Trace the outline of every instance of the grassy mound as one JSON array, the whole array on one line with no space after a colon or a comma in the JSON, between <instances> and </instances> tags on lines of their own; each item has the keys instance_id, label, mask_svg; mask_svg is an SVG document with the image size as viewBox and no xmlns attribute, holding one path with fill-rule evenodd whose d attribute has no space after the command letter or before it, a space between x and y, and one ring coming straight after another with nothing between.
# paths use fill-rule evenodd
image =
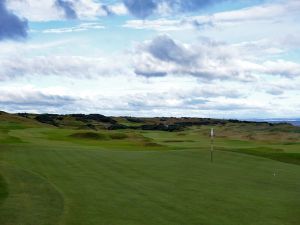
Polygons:
<instances>
[{"instance_id":1,"label":"grassy mound","mask_svg":"<svg viewBox=\"0 0 300 225\"><path fill-rule=\"evenodd\" d=\"M70 135L71 137L76 138L86 139L95 140L106 140L107 138L107 136L103 134L99 133L89 132L85 132L83 133L75 133Z\"/></svg>"}]
</instances>

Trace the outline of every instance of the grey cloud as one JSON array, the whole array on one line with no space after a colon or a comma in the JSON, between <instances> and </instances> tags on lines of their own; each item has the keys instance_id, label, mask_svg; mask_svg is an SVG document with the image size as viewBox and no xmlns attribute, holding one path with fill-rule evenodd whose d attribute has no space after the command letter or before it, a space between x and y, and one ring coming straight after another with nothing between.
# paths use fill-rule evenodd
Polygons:
<instances>
[{"instance_id":1,"label":"grey cloud","mask_svg":"<svg viewBox=\"0 0 300 225\"><path fill-rule=\"evenodd\" d=\"M101 8L102 10L106 12L107 15L114 15L114 13L110 7L106 5L102 5Z\"/></svg>"},{"instance_id":2,"label":"grey cloud","mask_svg":"<svg viewBox=\"0 0 300 225\"><path fill-rule=\"evenodd\" d=\"M5 110L10 111L30 111L47 112L51 112L56 111L61 109L65 110L65 109L74 107L80 99L77 99L73 97L64 95L48 94L37 90L23 89L21 88L17 90L9 89L11 90L1 90L0 103L0 107Z\"/></svg>"},{"instance_id":3,"label":"grey cloud","mask_svg":"<svg viewBox=\"0 0 300 225\"><path fill-rule=\"evenodd\" d=\"M158 1L154 0L123 0L124 4L130 13L139 18L141 18L143 19L149 16L154 12L158 5Z\"/></svg>"},{"instance_id":4,"label":"grey cloud","mask_svg":"<svg viewBox=\"0 0 300 225\"><path fill-rule=\"evenodd\" d=\"M159 36L150 41L145 43L137 48L135 67L138 75L142 75L146 74L147 76L158 73L162 75L173 74L190 75L206 79L230 79L237 78L242 79L239 73L238 69L234 63L233 57L229 49L224 48L224 45L220 43L211 41L208 45L207 40L203 43L198 45L185 45L175 41L168 36L164 35L163 36Z\"/></svg>"},{"instance_id":5,"label":"grey cloud","mask_svg":"<svg viewBox=\"0 0 300 225\"><path fill-rule=\"evenodd\" d=\"M189 65L187 64L193 63L194 59L194 55L183 47L178 44L173 40L167 36L163 35L165 36L159 36L152 40L150 44L147 46L147 50L152 54L152 56L160 60L170 62L174 62L180 64Z\"/></svg>"},{"instance_id":6,"label":"grey cloud","mask_svg":"<svg viewBox=\"0 0 300 225\"><path fill-rule=\"evenodd\" d=\"M167 73L166 72L154 71L143 71L135 70L134 72L138 75L140 75L146 77L163 77L167 75Z\"/></svg>"},{"instance_id":7,"label":"grey cloud","mask_svg":"<svg viewBox=\"0 0 300 225\"><path fill-rule=\"evenodd\" d=\"M77 18L77 14L74 8L73 2L68 0L56 0L55 5L59 8L63 10L65 15L67 19L75 19Z\"/></svg>"},{"instance_id":8,"label":"grey cloud","mask_svg":"<svg viewBox=\"0 0 300 225\"><path fill-rule=\"evenodd\" d=\"M133 15L139 18L144 19L149 16L155 13L160 6L164 5L171 9L172 11L177 12L191 12L199 10L204 8L215 3L219 3L225 0L214 1L212 0L123 0L123 1L129 12Z\"/></svg>"},{"instance_id":9,"label":"grey cloud","mask_svg":"<svg viewBox=\"0 0 300 225\"><path fill-rule=\"evenodd\" d=\"M23 19L20 18L11 12L6 8L6 1L4 0L0 0L0 40L9 39L23 39L27 37L28 25L27 20Z\"/></svg>"},{"instance_id":10,"label":"grey cloud","mask_svg":"<svg viewBox=\"0 0 300 225\"><path fill-rule=\"evenodd\" d=\"M274 95L282 95L284 92L284 90L280 88L279 88L271 87L273 88L269 88L265 91L269 94Z\"/></svg>"}]
</instances>

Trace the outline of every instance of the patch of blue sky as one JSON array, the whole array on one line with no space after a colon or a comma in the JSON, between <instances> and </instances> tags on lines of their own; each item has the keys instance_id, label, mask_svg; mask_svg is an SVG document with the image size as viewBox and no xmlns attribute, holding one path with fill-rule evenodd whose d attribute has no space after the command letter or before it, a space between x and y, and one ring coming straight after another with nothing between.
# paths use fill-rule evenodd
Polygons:
<instances>
[{"instance_id":1,"label":"patch of blue sky","mask_svg":"<svg viewBox=\"0 0 300 225\"><path fill-rule=\"evenodd\" d=\"M155 32L151 30L146 30L130 29L122 27L122 23L118 17L109 18L101 19L101 22L95 21L63 21L57 22L35 23L31 23L30 25L33 32L30 33L30 41L33 43L45 43L65 40L66 42L63 47L56 48L57 53L61 53L64 52L69 54L92 55L99 51L106 53L116 53L125 51L136 42L140 42L146 39L150 39L151 37L155 36ZM86 30L65 32L46 32L52 29L59 29L77 27L84 23L98 23L105 27L102 29L87 28ZM74 47L74 42L77 42L75 49Z\"/></svg>"},{"instance_id":2,"label":"patch of blue sky","mask_svg":"<svg viewBox=\"0 0 300 225\"><path fill-rule=\"evenodd\" d=\"M298 46L298 49L289 50L289 51L283 54L279 55L275 57L274 58L274 59L283 60L290 61L296 63L300 63L300 50Z\"/></svg>"}]
</instances>

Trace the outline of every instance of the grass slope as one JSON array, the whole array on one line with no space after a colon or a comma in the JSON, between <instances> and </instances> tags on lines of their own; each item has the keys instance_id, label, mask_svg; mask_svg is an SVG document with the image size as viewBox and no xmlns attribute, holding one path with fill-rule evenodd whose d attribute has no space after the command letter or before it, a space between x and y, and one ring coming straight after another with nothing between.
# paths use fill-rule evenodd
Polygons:
<instances>
[{"instance_id":1,"label":"grass slope","mask_svg":"<svg viewBox=\"0 0 300 225\"><path fill-rule=\"evenodd\" d=\"M214 163L210 163L208 130L210 126L193 127L181 132L143 131L133 130L111 131L93 131L55 128L28 122L16 121L2 121L0 123L0 194L0 225L41 225L45 224L74 225L183 225L197 225L201 224L210 225L298 225L300 220L300 168L297 158L294 164L280 162L292 153L296 159L300 152L299 134L289 128L276 128L274 132L269 128L250 125L231 124L215 127L217 133L215 159ZM277 154L273 161L269 156ZM256 136L260 131L261 135Z\"/></svg>"}]
</instances>

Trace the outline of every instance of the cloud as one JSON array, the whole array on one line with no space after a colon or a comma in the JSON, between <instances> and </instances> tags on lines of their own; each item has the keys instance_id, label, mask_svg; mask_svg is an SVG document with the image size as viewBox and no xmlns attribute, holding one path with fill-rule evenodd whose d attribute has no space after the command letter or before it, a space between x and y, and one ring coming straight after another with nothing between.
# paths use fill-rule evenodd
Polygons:
<instances>
[{"instance_id":1,"label":"cloud","mask_svg":"<svg viewBox=\"0 0 300 225\"><path fill-rule=\"evenodd\" d=\"M130 13L139 18L141 18L143 19L149 16L154 12L157 7L157 4L155 0L142 0L144 1L136 0L125 0L123 1Z\"/></svg>"},{"instance_id":2,"label":"cloud","mask_svg":"<svg viewBox=\"0 0 300 225\"><path fill-rule=\"evenodd\" d=\"M263 63L263 67L264 67L263 71L268 74L275 75L279 75L290 78L297 77L299 77L300 75L300 64L293 62L282 60L278 60L274 61L267 61Z\"/></svg>"},{"instance_id":3,"label":"cloud","mask_svg":"<svg viewBox=\"0 0 300 225\"><path fill-rule=\"evenodd\" d=\"M166 4L169 4L171 8L175 9L177 11L182 12L186 12L195 11L201 9L205 7L213 4L217 2L213 0L175 0L162 0L168 3ZM218 3L220 3L225 0L219 0Z\"/></svg>"},{"instance_id":4,"label":"cloud","mask_svg":"<svg viewBox=\"0 0 300 225\"><path fill-rule=\"evenodd\" d=\"M207 44L207 43L196 45L190 45L181 43L170 38L169 36L163 35L164 36L159 36L138 46L136 52L136 56L134 59L135 68L139 75L155 73L165 74L190 75L207 79L238 79L243 80L252 79L251 75L247 73L246 68L240 69L242 65L238 66L236 65L244 63L234 57L234 52L227 48L227 46L215 43Z\"/></svg>"},{"instance_id":5,"label":"cloud","mask_svg":"<svg viewBox=\"0 0 300 225\"><path fill-rule=\"evenodd\" d=\"M107 6L112 13L116 15L124 15L128 14L128 10L127 9L123 3L118 3L114 4Z\"/></svg>"},{"instance_id":6,"label":"cloud","mask_svg":"<svg viewBox=\"0 0 300 225\"><path fill-rule=\"evenodd\" d=\"M160 115L173 116L206 115L212 112L216 112L220 114L235 112L236 113L255 111L263 111L266 106L258 102L251 102L244 98L236 98L226 97L226 91L219 90L219 93L206 93L202 90L187 91L179 90L174 90L166 92L154 92L150 91L141 93L135 93L127 95L115 96L98 96L93 98L89 103L86 109L90 110L114 112L112 113L122 115L127 114L142 116L153 116Z\"/></svg>"},{"instance_id":7,"label":"cloud","mask_svg":"<svg viewBox=\"0 0 300 225\"><path fill-rule=\"evenodd\" d=\"M56 0L56 3L55 1L56 6L63 10L66 17L66 18L71 19L75 19L77 18L77 14L75 10L74 11L74 6L72 2L71 1L63 0Z\"/></svg>"},{"instance_id":8,"label":"cloud","mask_svg":"<svg viewBox=\"0 0 300 225\"><path fill-rule=\"evenodd\" d=\"M202 39L197 43L193 44L187 44L178 42L166 35L162 35L137 46L133 63L135 68L136 74L148 77L153 76L162 76L170 74L181 75L181 76L188 75L194 76L208 80L216 80L214 79L225 80L254 81L260 76L266 75L287 77L288 78L294 78L300 76L300 64L288 61L281 60L267 61L263 61L257 56L257 52L254 54L241 46L231 45L210 40ZM261 52L265 52L264 48Z\"/></svg>"},{"instance_id":9,"label":"cloud","mask_svg":"<svg viewBox=\"0 0 300 225\"><path fill-rule=\"evenodd\" d=\"M99 2L92 0L28 0L9 0L7 3L7 7L15 13L15 14L28 19L30 21L52 21L69 19L90 20L94 20L100 17L104 16L108 16L108 10L113 12L117 11L122 12L122 7L115 5L110 5L106 7Z\"/></svg>"},{"instance_id":10,"label":"cloud","mask_svg":"<svg viewBox=\"0 0 300 225\"><path fill-rule=\"evenodd\" d=\"M277 22L284 19L290 17L299 15L300 6L300 2L296 0L288 0L286 1L281 1L273 3L266 3L261 5L244 8L236 10L222 12L216 13L212 15L207 16L198 16L192 17L185 19L185 22L190 23L198 23L203 25L206 24L210 26L217 26L222 25L228 26L233 25L239 23L239 24L247 22L254 22L252 21L261 22Z\"/></svg>"},{"instance_id":11,"label":"cloud","mask_svg":"<svg viewBox=\"0 0 300 225\"><path fill-rule=\"evenodd\" d=\"M159 19L155 19L157 20L128 20L123 26L123 27L137 29L150 29L160 31L170 31L186 29L194 29L194 27L189 25L188 27L184 27L179 20Z\"/></svg>"},{"instance_id":12,"label":"cloud","mask_svg":"<svg viewBox=\"0 0 300 225\"><path fill-rule=\"evenodd\" d=\"M52 113L102 113L110 115L162 116L162 115L171 116L176 116L201 115L209 113L215 110L223 113L235 111L242 112L246 110L261 110L260 104L250 104L243 100L233 99L219 100L215 97L207 99L201 91L187 92L180 90L175 90L168 92L149 92L126 94L128 95L108 96L103 95L80 97L56 93L52 93L46 90L34 88L30 86L20 87L17 86L8 88L0 88L1 93L0 100L0 105L2 109L6 111L21 112Z\"/></svg>"},{"instance_id":13,"label":"cloud","mask_svg":"<svg viewBox=\"0 0 300 225\"><path fill-rule=\"evenodd\" d=\"M144 19L149 16L155 13L170 11L173 12L187 12L196 11L212 4L216 2L217 1L209 0L141 0L123 0L124 4L127 8L130 13L136 17L142 19ZM221 0L217 2L221 2L223 0Z\"/></svg>"},{"instance_id":14,"label":"cloud","mask_svg":"<svg viewBox=\"0 0 300 225\"><path fill-rule=\"evenodd\" d=\"M18 111L25 112L23 111L46 112L51 112L59 110L63 110L65 109L74 107L80 99L71 96L53 93L49 93L49 91L37 89L31 86L14 86L7 88L0 88L1 93L0 100L0 105L3 110L12 111Z\"/></svg>"},{"instance_id":15,"label":"cloud","mask_svg":"<svg viewBox=\"0 0 300 225\"><path fill-rule=\"evenodd\" d=\"M274 3L269 2L264 4L258 5L240 9L221 12L210 14L195 16L187 16L183 19L163 19L147 20L143 21L139 20L131 20L127 21L124 27L139 29L152 29L160 31L172 30L197 29L201 29L215 27L226 27L244 23L247 22L261 22L278 23L278 22L288 18L297 17L299 14L300 6L300 2L297 0L289 0L285 1L277 1ZM206 2L204 1L198 1L185 1L188 7L183 7L183 9L187 10L197 2ZM212 3L212 1L208 1L204 5ZM178 4L178 1L174 1L174 5ZM199 6L204 6L200 4L199 4ZM196 6L194 9L198 9Z\"/></svg>"},{"instance_id":16,"label":"cloud","mask_svg":"<svg viewBox=\"0 0 300 225\"><path fill-rule=\"evenodd\" d=\"M101 24L99 23L83 23L77 26L71 27L57 28L47 29L41 32L46 33L66 33L79 32L88 30L97 29L102 29L106 28Z\"/></svg>"},{"instance_id":17,"label":"cloud","mask_svg":"<svg viewBox=\"0 0 300 225\"><path fill-rule=\"evenodd\" d=\"M28 24L26 20L18 17L7 9L5 4L5 0L0 0L0 40L9 39L22 39L27 37Z\"/></svg>"},{"instance_id":18,"label":"cloud","mask_svg":"<svg viewBox=\"0 0 300 225\"><path fill-rule=\"evenodd\" d=\"M269 101L270 97L264 98L265 89L269 86L270 82L262 83L262 87L251 87L245 83L229 82L197 83L195 78L188 79L171 77L159 78L159 81L152 80L146 83L138 77L127 79L127 81L119 82L121 77L97 80L86 80L82 82L83 86L71 84L67 86L61 87L62 82L72 83L71 79L57 79L55 86L44 88L39 85L44 82L39 77L35 79L38 82L32 82L37 88L33 86L16 84L18 82L7 83L0 88L0 106L3 110L25 112L23 111L62 113L100 113L108 115L163 116L194 116L199 117L204 116L209 117L213 116L230 118L239 117L247 117L255 115L270 115L270 113L275 113L279 110L286 110L285 113L293 111L291 103L286 101L276 101L277 106L274 110L274 100L278 96L272 96L273 101ZM135 83L139 86L133 87L128 90L128 83ZM110 86L112 79L118 80L113 82L113 86ZM184 84L188 80L193 83ZM178 83L173 81L177 79ZM251 94L249 97L249 90Z\"/></svg>"},{"instance_id":19,"label":"cloud","mask_svg":"<svg viewBox=\"0 0 300 225\"><path fill-rule=\"evenodd\" d=\"M99 57L70 56L53 56L38 56L30 58L14 56L14 58L0 58L0 81L14 79L19 77L28 76L61 76L77 78L94 78L98 76L110 76L122 74L128 74L129 70L121 65L118 66L114 65L114 59L110 59Z\"/></svg>"},{"instance_id":20,"label":"cloud","mask_svg":"<svg viewBox=\"0 0 300 225\"><path fill-rule=\"evenodd\" d=\"M193 64L195 59L194 54L183 46L181 46L174 41L174 40L167 36L159 36L153 40L150 44L146 46L146 50L155 58L164 61L169 62L173 62L178 64L187 65Z\"/></svg>"}]
</instances>

